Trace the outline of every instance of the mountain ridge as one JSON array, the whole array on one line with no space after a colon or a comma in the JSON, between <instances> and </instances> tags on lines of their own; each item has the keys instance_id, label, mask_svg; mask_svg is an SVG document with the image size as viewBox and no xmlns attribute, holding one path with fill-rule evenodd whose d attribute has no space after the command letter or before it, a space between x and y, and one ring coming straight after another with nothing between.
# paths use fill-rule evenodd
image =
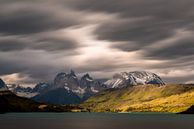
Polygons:
<instances>
[{"instance_id":1,"label":"mountain ridge","mask_svg":"<svg viewBox=\"0 0 194 129\"><path fill-rule=\"evenodd\" d=\"M163 80L157 75L154 73L149 72L145 71L134 71L130 72L123 72L114 74L112 79L109 80L105 82L106 85L111 88L121 88L127 86L143 85L146 84L156 84L163 85L165 84Z\"/></svg>"},{"instance_id":2,"label":"mountain ridge","mask_svg":"<svg viewBox=\"0 0 194 129\"><path fill-rule=\"evenodd\" d=\"M47 102L55 104L77 104L77 95L80 99L80 103L86 100L90 97L98 93L107 89L116 88L120 88L128 86L134 86L142 84L150 84L148 83L155 84L163 85L165 84L159 76L153 73L142 71L124 72L115 74L112 79L109 80L104 83L100 81L94 79L87 73L86 73L79 78L77 77L76 73L72 70L71 69L69 73L63 72L59 73L56 75L52 84L46 83L40 83L36 85L33 89L25 89L18 87L14 88L16 89L15 93L22 97L26 96L33 99L39 102ZM69 98L73 103L72 103L67 100L62 100L63 98L68 99L66 96L69 96ZM28 92L23 93L21 92L21 89ZM58 93L57 95L57 90L61 95L60 97ZM61 92L63 92L63 96L62 94Z\"/></svg>"}]
</instances>

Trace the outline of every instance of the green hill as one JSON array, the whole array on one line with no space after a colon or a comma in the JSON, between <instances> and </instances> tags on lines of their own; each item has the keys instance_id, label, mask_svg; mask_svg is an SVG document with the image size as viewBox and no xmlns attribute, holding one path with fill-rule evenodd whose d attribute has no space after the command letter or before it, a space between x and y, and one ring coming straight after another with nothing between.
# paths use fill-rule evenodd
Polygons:
<instances>
[{"instance_id":1,"label":"green hill","mask_svg":"<svg viewBox=\"0 0 194 129\"><path fill-rule=\"evenodd\" d=\"M115 112L172 112L174 113L181 112L187 109L192 105L194 104L194 86L192 85L179 85L174 84L170 85L161 86L157 85L143 85L131 87L127 87L120 89L114 89L105 91L98 94L97 95L90 98L82 104L80 105L85 108L86 108L91 111L96 112L104 112L108 111Z\"/></svg>"},{"instance_id":2,"label":"green hill","mask_svg":"<svg viewBox=\"0 0 194 129\"><path fill-rule=\"evenodd\" d=\"M81 108L77 107L79 106L67 105L62 106L56 105L50 105L42 103L38 103L34 101L29 99L16 96L16 95L9 91L1 91L0 94L0 113L11 112L66 112L81 111Z\"/></svg>"}]
</instances>

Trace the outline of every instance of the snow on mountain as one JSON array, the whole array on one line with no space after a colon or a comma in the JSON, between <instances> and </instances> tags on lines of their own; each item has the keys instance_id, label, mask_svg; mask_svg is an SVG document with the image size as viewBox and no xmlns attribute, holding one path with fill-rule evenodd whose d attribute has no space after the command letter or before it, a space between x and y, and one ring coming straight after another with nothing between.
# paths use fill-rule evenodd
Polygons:
<instances>
[{"instance_id":1,"label":"snow on mountain","mask_svg":"<svg viewBox=\"0 0 194 129\"><path fill-rule=\"evenodd\" d=\"M64 73L64 72L57 74L55 78L53 83L41 83L37 84L34 88L24 87L17 85L10 85L9 88L11 90L19 96L31 98L39 102L45 102L61 104L67 104L71 103L72 104L82 102L85 100L101 91L105 90L109 88L121 88L127 86L132 86L142 84L155 84L164 85L164 83L161 78L157 75L153 73L143 71L125 72L115 74L112 79L109 80L104 83L103 82L105 81L95 80L87 73L81 77L78 78L74 71L72 70L68 73ZM0 84L2 83L4 85L1 81Z\"/></svg>"},{"instance_id":2,"label":"snow on mountain","mask_svg":"<svg viewBox=\"0 0 194 129\"><path fill-rule=\"evenodd\" d=\"M153 73L144 71L135 71L131 72L124 72L115 74L112 79L109 80L105 82L105 86L106 85L110 88L121 88L127 86L133 86L141 84L141 85L148 84L156 84L163 85L165 84L161 78L157 75Z\"/></svg>"},{"instance_id":3,"label":"snow on mountain","mask_svg":"<svg viewBox=\"0 0 194 129\"><path fill-rule=\"evenodd\" d=\"M93 78L91 77L90 76L88 73L84 75L83 75L80 80L79 83L79 84L81 87L82 88L87 88L91 87L91 86L94 82Z\"/></svg>"},{"instance_id":4,"label":"snow on mountain","mask_svg":"<svg viewBox=\"0 0 194 129\"><path fill-rule=\"evenodd\" d=\"M8 89L17 95L21 97L23 97L30 98L42 93L48 91L51 86L50 84L46 83L38 83L34 88L21 86L22 85L12 84L8 84Z\"/></svg>"},{"instance_id":5,"label":"snow on mountain","mask_svg":"<svg viewBox=\"0 0 194 129\"><path fill-rule=\"evenodd\" d=\"M51 89L52 85L48 83L39 83L32 89L32 93L38 93L47 92L45 91L49 90L50 87Z\"/></svg>"},{"instance_id":6,"label":"snow on mountain","mask_svg":"<svg viewBox=\"0 0 194 129\"><path fill-rule=\"evenodd\" d=\"M0 81L0 91L3 91L8 90L8 89L5 83L1 78Z\"/></svg>"},{"instance_id":7,"label":"snow on mountain","mask_svg":"<svg viewBox=\"0 0 194 129\"><path fill-rule=\"evenodd\" d=\"M78 79L73 70L72 69L70 73L61 73L57 74L57 75L54 80L54 87L53 87L54 89L59 88L66 86L67 87L71 90L76 90L78 88L79 84L79 83Z\"/></svg>"},{"instance_id":8,"label":"snow on mountain","mask_svg":"<svg viewBox=\"0 0 194 129\"><path fill-rule=\"evenodd\" d=\"M16 94L18 96L23 97L30 98L38 94L39 93L33 92L32 93L33 88L29 87L24 87L19 85L13 84L9 84L7 85L9 90Z\"/></svg>"},{"instance_id":9,"label":"snow on mountain","mask_svg":"<svg viewBox=\"0 0 194 129\"><path fill-rule=\"evenodd\" d=\"M35 100L39 100L37 101L46 102L49 100L50 103L56 103L55 101L60 101L56 104L68 104L70 100L66 101L68 100L62 101L60 98L59 100L60 95L56 93L58 92L62 94L62 92L64 92L64 96L70 96L71 101L74 103L78 100L76 96L80 97L79 102L81 102L85 100L91 96L101 91L106 89L106 86L102 83L99 81L94 80L89 74L85 74L80 78L79 79L73 70L71 70L70 73L64 73L64 72L57 74L54 80L53 86L50 87L48 91L38 95L32 98Z\"/></svg>"},{"instance_id":10,"label":"snow on mountain","mask_svg":"<svg viewBox=\"0 0 194 129\"><path fill-rule=\"evenodd\" d=\"M80 96L84 96L84 94L88 94L89 91L89 94L94 94L98 92L96 91L100 91L106 88L104 87L103 83L101 83L95 80L91 77L90 76L88 73L84 75L79 79L78 78L73 70L71 70L70 73L60 73L55 77L54 82L54 89L58 88L65 87L72 91L74 93L75 93ZM91 89L92 86L92 91Z\"/></svg>"}]
</instances>

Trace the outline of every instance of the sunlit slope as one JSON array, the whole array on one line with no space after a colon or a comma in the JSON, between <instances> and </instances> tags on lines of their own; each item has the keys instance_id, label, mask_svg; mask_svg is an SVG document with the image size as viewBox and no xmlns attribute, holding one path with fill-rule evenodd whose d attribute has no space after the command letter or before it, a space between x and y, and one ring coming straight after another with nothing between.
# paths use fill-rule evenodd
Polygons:
<instances>
[{"instance_id":1,"label":"sunlit slope","mask_svg":"<svg viewBox=\"0 0 194 129\"><path fill-rule=\"evenodd\" d=\"M190 85L178 85L172 84L174 85L167 85L163 86L155 85L143 85L131 87L122 88L122 89L109 90L102 92L95 96L90 98L86 102L82 104L83 107L95 112L109 111L118 112L129 112L133 111L138 112L150 112L148 111L157 112L179 112L183 111L187 109L192 105L194 104L194 86Z\"/></svg>"}]
</instances>

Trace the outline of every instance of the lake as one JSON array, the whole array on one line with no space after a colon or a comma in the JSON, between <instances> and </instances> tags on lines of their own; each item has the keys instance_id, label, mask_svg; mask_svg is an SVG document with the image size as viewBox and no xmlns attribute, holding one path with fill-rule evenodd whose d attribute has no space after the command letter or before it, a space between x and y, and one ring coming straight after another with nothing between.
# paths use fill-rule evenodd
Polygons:
<instances>
[{"instance_id":1,"label":"lake","mask_svg":"<svg viewBox=\"0 0 194 129\"><path fill-rule=\"evenodd\" d=\"M141 113L9 113L7 114L0 114L0 129L194 129L194 115L164 114Z\"/></svg>"}]
</instances>

